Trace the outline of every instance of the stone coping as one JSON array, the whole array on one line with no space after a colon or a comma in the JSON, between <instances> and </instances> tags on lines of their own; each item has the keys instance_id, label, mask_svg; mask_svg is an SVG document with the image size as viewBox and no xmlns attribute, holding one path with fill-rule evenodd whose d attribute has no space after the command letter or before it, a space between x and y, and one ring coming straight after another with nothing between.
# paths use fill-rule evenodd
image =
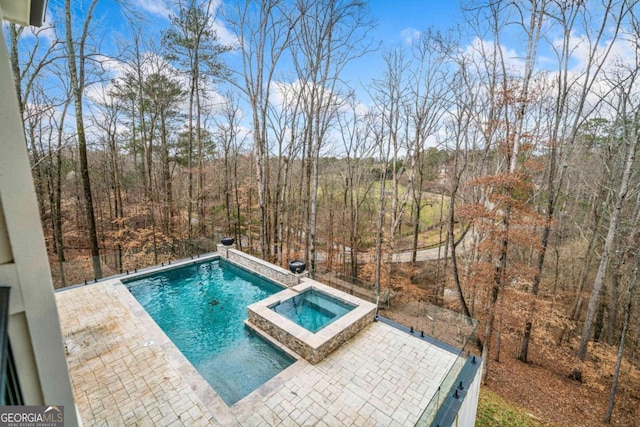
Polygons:
<instances>
[{"instance_id":1,"label":"stone coping","mask_svg":"<svg viewBox=\"0 0 640 427\"><path fill-rule=\"evenodd\" d=\"M74 289L99 283L114 283L113 281L117 279L120 283L125 283L133 280L137 280L149 276L151 276L163 271L198 263L219 259L222 257L217 253L209 253L165 263L159 266L154 266L133 270L96 280L55 289L55 293L65 292Z\"/></svg>"},{"instance_id":2,"label":"stone coping","mask_svg":"<svg viewBox=\"0 0 640 427\"><path fill-rule=\"evenodd\" d=\"M234 264L249 270L257 274L279 283L287 287L292 287L299 284L300 279L306 276L307 272L300 274L295 274L286 269L259 258L235 249L235 245L226 246L219 244L217 248L218 254L223 258Z\"/></svg>"},{"instance_id":3,"label":"stone coping","mask_svg":"<svg viewBox=\"0 0 640 427\"><path fill-rule=\"evenodd\" d=\"M249 326L256 326L312 363L317 363L350 338L373 321L375 316L376 305L308 278L302 278L300 284L284 290L249 306ZM276 312L271 307L312 288L318 290L355 307L350 311L318 331L314 333Z\"/></svg>"}]
</instances>

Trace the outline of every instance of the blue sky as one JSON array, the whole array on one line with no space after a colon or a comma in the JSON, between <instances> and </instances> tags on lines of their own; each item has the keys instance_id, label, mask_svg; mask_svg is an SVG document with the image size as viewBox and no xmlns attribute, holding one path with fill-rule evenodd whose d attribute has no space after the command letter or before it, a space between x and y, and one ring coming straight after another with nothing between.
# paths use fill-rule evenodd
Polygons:
<instances>
[{"instance_id":1,"label":"blue sky","mask_svg":"<svg viewBox=\"0 0 640 427\"><path fill-rule=\"evenodd\" d=\"M406 38L411 35L411 31L420 31L430 27L445 29L462 19L458 2L445 0L404 0L400 1L378 0L368 1L372 16L379 22L376 32L385 44L393 45L397 43L406 42Z\"/></svg>"},{"instance_id":2,"label":"blue sky","mask_svg":"<svg viewBox=\"0 0 640 427\"><path fill-rule=\"evenodd\" d=\"M344 78L350 81L354 89L361 93L360 86L379 76L383 68L381 51L408 44L411 38L430 27L444 31L456 22L460 22L462 18L458 1L443 0L403 0L399 1L385 0L372 0L367 2L371 16L377 24L371 35L380 45L380 51L372 52L354 61L346 68ZM145 34L159 41L159 32L167 27L169 23L167 18L171 4L170 0L128 0L129 7L142 13L147 21L145 25ZM128 32L126 22L122 18L119 6L112 0L101 0L96 9L96 16L103 30L108 30L123 34ZM103 40L103 46L108 48L112 44L111 36ZM223 25L219 30L219 35L224 42L226 29ZM55 7L63 0L50 0L50 7ZM227 60L233 67L235 58L229 53ZM225 0L224 4L233 3Z\"/></svg>"},{"instance_id":3,"label":"blue sky","mask_svg":"<svg viewBox=\"0 0 640 427\"><path fill-rule=\"evenodd\" d=\"M380 43L380 50L356 59L347 67L344 79L350 81L352 88L358 90L361 83L366 84L383 73L382 51L401 46L407 46L411 38L423 31L430 28L443 31L456 27L463 33L471 26L465 24L460 1L437 0L369 0L367 3L372 17L377 23L376 28L371 32L371 36ZM121 11L121 5L125 4L143 16L144 35L159 44L161 31L168 27L172 0L100 0L96 9L92 34L100 41L102 53L109 55L115 55L114 39L125 40L129 32L128 25ZM524 40L509 36L510 28L503 28L502 42L508 59L516 68L522 56L523 46L519 46ZM553 70L556 64L548 44L542 43L539 52L538 67ZM64 0L49 0L48 11L48 22L54 22L63 18L57 16ZM90 0L72 0L73 7L77 9L79 17L83 15L83 9ZM221 21L218 33L223 42L233 38ZM475 42L470 31L460 42L463 49ZM584 54L578 47L575 52L574 65L579 66ZM236 58L233 53L227 55L227 60L233 68ZM234 0L217 0L224 4L233 4ZM625 52L621 52L621 56L628 56L628 48ZM552 40L555 35L545 34ZM576 36L576 46L580 42ZM466 6L471 2L463 2Z\"/></svg>"},{"instance_id":4,"label":"blue sky","mask_svg":"<svg viewBox=\"0 0 640 427\"><path fill-rule=\"evenodd\" d=\"M370 17L378 24L371 32L371 37L380 44L380 49L353 60L345 70L342 79L347 82L347 89L355 89L359 102L365 106L371 105L366 88L372 79L381 77L385 69L381 52L398 47L407 47L420 32L429 29L444 31L453 28L459 30L460 48L466 55L477 56L480 46L486 51L491 49L490 33L479 37L474 34L470 24L466 24L459 1L435 0L369 0ZM161 31L168 27L172 0L108 0L100 0L96 9L91 33L101 46L101 54L116 56L109 66L114 72L114 77L119 65L115 47L115 39L128 44L129 25L123 17L120 4L125 4L142 15L143 36L159 45ZM501 41L507 65L513 74L518 74L523 68L523 36L520 28L514 25L502 29ZM539 52L537 68L549 70L547 78L551 81L557 63L553 56L551 46L559 43L557 28L547 28ZM570 68L578 74L584 72L583 63L588 51L580 30L585 30L579 27L571 36L574 49ZM635 58L635 51L629 43L618 43L608 64L614 64L614 57L626 63ZM63 18L57 16L64 0L49 0L48 21L54 22ZM217 29L222 42L229 42L234 39L222 20ZM83 9L90 0L72 0L76 15L83 18ZM228 53L225 59L231 68L239 68L239 57L237 53ZM220 84L217 88L211 88L211 92L224 93L227 88ZM87 91L101 91L100 85L92 85ZM229 4L232 0L217 0ZM64 31L61 24L58 32Z\"/></svg>"},{"instance_id":5,"label":"blue sky","mask_svg":"<svg viewBox=\"0 0 640 427\"><path fill-rule=\"evenodd\" d=\"M390 49L395 47L409 44L412 38L429 28L445 31L455 23L461 22L462 18L458 1L439 0L402 0L398 1L386 0L373 0L368 2L372 17L376 20L377 25L374 31L374 38L381 42L381 50ZM363 83L370 81L380 75L383 66L380 52L372 52L351 64L347 71Z\"/></svg>"}]
</instances>

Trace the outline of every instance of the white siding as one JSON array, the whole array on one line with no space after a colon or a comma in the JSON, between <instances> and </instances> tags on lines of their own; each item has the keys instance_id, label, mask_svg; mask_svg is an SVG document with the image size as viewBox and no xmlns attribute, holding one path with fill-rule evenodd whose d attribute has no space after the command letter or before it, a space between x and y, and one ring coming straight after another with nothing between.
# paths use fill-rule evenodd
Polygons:
<instances>
[{"instance_id":1,"label":"white siding","mask_svg":"<svg viewBox=\"0 0 640 427\"><path fill-rule=\"evenodd\" d=\"M31 172L6 42L0 30L0 223L0 285L11 287L9 333L25 403L29 405L65 405L65 426L78 425L53 289ZM0 8L0 22L4 16Z\"/></svg>"},{"instance_id":2,"label":"white siding","mask_svg":"<svg viewBox=\"0 0 640 427\"><path fill-rule=\"evenodd\" d=\"M480 389L482 366L480 366L476 373L476 375L468 390L463 402L459 410L454 423L454 426L459 427L473 427L475 424Z\"/></svg>"}]
</instances>

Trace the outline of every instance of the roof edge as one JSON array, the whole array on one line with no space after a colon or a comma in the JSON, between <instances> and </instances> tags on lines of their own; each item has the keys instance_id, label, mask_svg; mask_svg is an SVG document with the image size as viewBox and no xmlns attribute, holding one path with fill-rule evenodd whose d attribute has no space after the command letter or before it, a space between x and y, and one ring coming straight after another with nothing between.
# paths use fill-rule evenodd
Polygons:
<instances>
[{"instance_id":1,"label":"roof edge","mask_svg":"<svg viewBox=\"0 0 640 427\"><path fill-rule=\"evenodd\" d=\"M29 25L33 26L38 27L42 26L43 22L44 22L48 0L32 0L31 3L30 16L29 21Z\"/></svg>"}]
</instances>

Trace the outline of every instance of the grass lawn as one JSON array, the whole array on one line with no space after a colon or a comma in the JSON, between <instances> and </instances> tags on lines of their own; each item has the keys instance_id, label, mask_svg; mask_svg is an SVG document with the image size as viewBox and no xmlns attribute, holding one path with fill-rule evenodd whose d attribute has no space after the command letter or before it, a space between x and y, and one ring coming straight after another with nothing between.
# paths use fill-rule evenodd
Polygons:
<instances>
[{"instance_id":1,"label":"grass lawn","mask_svg":"<svg viewBox=\"0 0 640 427\"><path fill-rule=\"evenodd\" d=\"M542 427L544 424L536 420L524 410L509 403L498 395L486 389L481 389L476 420L476 427Z\"/></svg>"},{"instance_id":2,"label":"grass lawn","mask_svg":"<svg viewBox=\"0 0 640 427\"><path fill-rule=\"evenodd\" d=\"M446 215L449 209L450 197L429 191L424 191L421 200L422 206L420 216L420 232L418 240L418 248L423 249L438 246L446 237L446 227L441 232L438 224L443 221L442 214ZM413 206L413 197L408 197L404 211L403 222L400 226L396 240L395 251L407 251L411 249L413 244L413 225L409 223ZM379 181L375 181L369 189L366 201L360 208L360 219L367 218L374 223L377 221L381 186ZM369 229L360 234L361 242L359 246L362 250L370 249L375 243L375 229ZM392 186L391 182L387 182L385 187L386 201L386 219L385 230L388 230L388 225L391 220L391 211ZM327 195L329 191L334 193L330 200L341 200L342 195L338 194L339 190L334 186L327 187L322 185L319 189L319 195ZM400 199L405 195L408 189L403 185L399 185L398 191ZM327 198L319 197L327 204ZM457 229L455 233L457 237L461 231Z\"/></svg>"}]
</instances>

